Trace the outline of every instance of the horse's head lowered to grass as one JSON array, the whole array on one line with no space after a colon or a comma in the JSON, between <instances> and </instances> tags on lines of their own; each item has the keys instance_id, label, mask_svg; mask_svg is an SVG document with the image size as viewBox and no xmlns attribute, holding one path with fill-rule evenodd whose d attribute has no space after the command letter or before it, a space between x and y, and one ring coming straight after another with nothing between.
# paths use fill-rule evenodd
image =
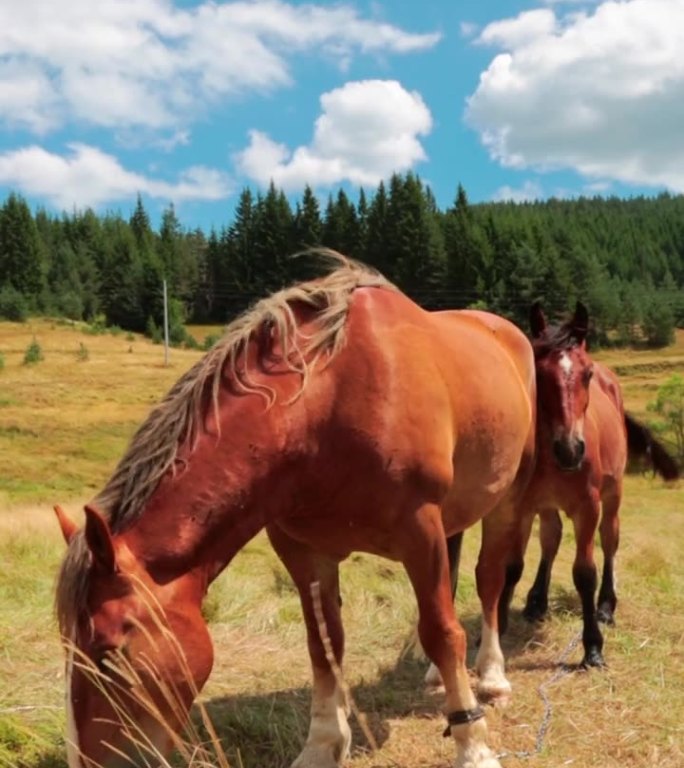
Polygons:
<instances>
[{"instance_id":1,"label":"horse's head lowered to grass","mask_svg":"<svg viewBox=\"0 0 684 768\"><path fill-rule=\"evenodd\" d=\"M174 743L175 735L184 726L189 707L210 674L213 658L212 643L199 608L206 586L201 575L187 574L179 578L154 580L120 537L115 540L105 518L93 507L87 505L85 529L79 533L60 508L56 508L62 531L71 549L63 567L60 620L67 651L67 682L68 750L70 767L147 765L155 754L165 754Z\"/></svg>"}]
</instances>

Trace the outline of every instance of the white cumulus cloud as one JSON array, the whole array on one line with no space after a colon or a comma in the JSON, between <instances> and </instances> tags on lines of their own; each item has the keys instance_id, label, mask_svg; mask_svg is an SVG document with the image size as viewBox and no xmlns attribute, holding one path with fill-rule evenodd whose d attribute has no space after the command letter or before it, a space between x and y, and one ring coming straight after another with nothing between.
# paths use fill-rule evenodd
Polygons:
<instances>
[{"instance_id":1,"label":"white cumulus cloud","mask_svg":"<svg viewBox=\"0 0 684 768\"><path fill-rule=\"evenodd\" d=\"M543 196L543 191L539 183L527 179L520 187L514 187L507 185L500 187L492 198L496 201L514 202L518 203L523 202L529 202L541 199Z\"/></svg>"},{"instance_id":2,"label":"white cumulus cloud","mask_svg":"<svg viewBox=\"0 0 684 768\"><path fill-rule=\"evenodd\" d=\"M621 2L607 2L566 15L548 8L520 14L517 18L495 22L482 31L477 42L496 46L501 49L481 76L477 89L467 101L466 121L478 131L491 156L507 167L545 169L572 168L588 178L667 188L684 193L684 89L684 0L628 0Z\"/></svg>"},{"instance_id":3,"label":"white cumulus cloud","mask_svg":"<svg viewBox=\"0 0 684 768\"><path fill-rule=\"evenodd\" d=\"M214 104L238 94L275 89L291 84L290 61L295 53L321 56L343 67L357 54L401 54L432 47L439 39L438 33L412 34L390 24L362 17L351 5L299 4L277 0L222 2L207 0L193 7L182 7L169 0L70 0L61 4L50 0L3 0L0 4L0 126L19 127L40 134L74 121L103 127L177 130L192 123Z\"/></svg>"},{"instance_id":4,"label":"white cumulus cloud","mask_svg":"<svg viewBox=\"0 0 684 768\"><path fill-rule=\"evenodd\" d=\"M53 153L34 145L0 154L0 183L21 189L27 193L45 198L61 208L95 206L116 201L130 201L138 192L157 198L179 202L190 200L216 200L225 197L231 190L231 184L226 175L214 169L198 166L188 168L173 182L153 178L124 169L116 158L92 146L75 143L69 146L69 153L65 156Z\"/></svg>"},{"instance_id":5,"label":"white cumulus cloud","mask_svg":"<svg viewBox=\"0 0 684 768\"><path fill-rule=\"evenodd\" d=\"M409 91L396 81L369 80L348 83L321 96L322 111L315 124L311 144L291 150L258 130L251 131L249 145L235 157L237 167L246 176L265 185L271 180L283 189L298 189L307 183L311 185L330 185L346 181L361 185L373 185L392 173L406 171L427 157L419 138L430 133L432 126L431 113L418 93Z\"/></svg>"},{"instance_id":6,"label":"white cumulus cloud","mask_svg":"<svg viewBox=\"0 0 684 768\"><path fill-rule=\"evenodd\" d=\"M547 36L553 33L556 27L556 18L554 12L548 9L539 9L522 13L518 17L493 22L485 27L477 42L488 44L494 44L507 48L520 48L532 42L540 37Z\"/></svg>"}]
</instances>

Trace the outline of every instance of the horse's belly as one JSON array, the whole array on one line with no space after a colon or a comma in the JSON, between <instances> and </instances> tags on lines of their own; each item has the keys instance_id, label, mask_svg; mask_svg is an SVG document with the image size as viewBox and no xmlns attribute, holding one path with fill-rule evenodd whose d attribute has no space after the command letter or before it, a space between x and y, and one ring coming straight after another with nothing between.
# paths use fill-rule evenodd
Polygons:
<instances>
[{"instance_id":1,"label":"horse's belly","mask_svg":"<svg viewBox=\"0 0 684 768\"><path fill-rule=\"evenodd\" d=\"M517 437L508 441L503 445L485 444L480 450L473 452L457 451L454 457L454 482L443 503L443 517L445 530L448 535L469 527L485 516L511 493L520 469L526 443Z\"/></svg>"},{"instance_id":2,"label":"horse's belly","mask_svg":"<svg viewBox=\"0 0 684 768\"><path fill-rule=\"evenodd\" d=\"M389 524L386 518L378 519L370 515L364 520L357 517L340 515L333 517L310 517L298 519L290 518L279 522L279 526L290 536L296 540L306 544L317 552L334 560L343 561L353 552L363 552L395 560L400 557L397 547L396 522Z\"/></svg>"}]
</instances>

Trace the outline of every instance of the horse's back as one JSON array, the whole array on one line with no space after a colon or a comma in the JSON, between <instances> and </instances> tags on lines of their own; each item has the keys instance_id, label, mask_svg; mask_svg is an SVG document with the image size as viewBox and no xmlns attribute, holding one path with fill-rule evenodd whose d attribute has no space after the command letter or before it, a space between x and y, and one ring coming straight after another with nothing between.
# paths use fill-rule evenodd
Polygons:
<instances>
[{"instance_id":1,"label":"horse's back","mask_svg":"<svg viewBox=\"0 0 684 768\"><path fill-rule=\"evenodd\" d=\"M511 329L494 331L485 322L461 312L427 313L400 292L374 288L360 288L352 294L343 348L308 386L302 397L308 412L324 414L318 421L317 456L311 467L320 467L323 456L327 465L335 461L336 473L344 466L355 481L336 496L336 504L353 506L366 525L384 526L394 516L397 505L408 508L411 504L436 503L446 509L444 519L448 534L468 526L489 512L514 484L524 457L533 450L534 402L526 366L532 365L528 342L517 352L505 338ZM320 489L324 476L319 470L311 485ZM372 546L380 555L390 550ZM318 406L319 391L325 405ZM357 548L350 538L350 549Z\"/></svg>"},{"instance_id":2,"label":"horse's back","mask_svg":"<svg viewBox=\"0 0 684 768\"><path fill-rule=\"evenodd\" d=\"M609 399L622 417L624 413L624 407L621 389L617 375L607 367L600 363L594 362L594 382Z\"/></svg>"},{"instance_id":3,"label":"horse's back","mask_svg":"<svg viewBox=\"0 0 684 768\"><path fill-rule=\"evenodd\" d=\"M601 472L607 478L621 478L627 461L627 441L622 393L617 376L612 371L596 361L590 391L590 397L587 416L593 430L593 439L596 443Z\"/></svg>"},{"instance_id":4,"label":"horse's back","mask_svg":"<svg viewBox=\"0 0 684 768\"><path fill-rule=\"evenodd\" d=\"M491 331L498 341L507 351L520 373L525 385L530 392L534 401L536 390L536 382L533 352L528 338L515 324L503 317L483 310L458 310L460 311L444 313L471 319L481 324Z\"/></svg>"}]
</instances>

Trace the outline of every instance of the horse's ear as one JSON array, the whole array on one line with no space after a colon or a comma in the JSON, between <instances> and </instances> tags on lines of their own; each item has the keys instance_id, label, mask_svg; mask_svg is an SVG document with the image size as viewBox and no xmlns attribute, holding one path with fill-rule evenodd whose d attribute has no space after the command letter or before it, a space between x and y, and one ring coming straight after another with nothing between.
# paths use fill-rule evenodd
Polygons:
<instances>
[{"instance_id":1,"label":"horse's ear","mask_svg":"<svg viewBox=\"0 0 684 768\"><path fill-rule=\"evenodd\" d=\"M569 324L573 336L580 344L585 341L587 335L589 330L589 315L587 307L580 301L577 301L574 315Z\"/></svg>"},{"instance_id":2,"label":"horse's ear","mask_svg":"<svg viewBox=\"0 0 684 768\"><path fill-rule=\"evenodd\" d=\"M114 573L116 564L114 546L109 525L101 513L93 505L85 505L86 520L85 527L85 537L87 545L92 555L93 563L97 569L107 574Z\"/></svg>"},{"instance_id":3,"label":"horse's ear","mask_svg":"<svg viewBox=\"0 0 684 768\"><path fill-rule=\"evenodd\" d=\"M535 301L530 310L530 326L531 334L534 339L540 338L544 333L547 327L547 323L546 318L542 309L540 301Z\"/></svg>"},{"instance_id":4,"label":"horse's ear","mask_svg":"<svg viewBox=\"0 0 684 768\"><path fill-rule=\"evenodd\" d=\"M64 539L67 544L68 545L76 532L77 532L78 528L76 524L61 507L60 505L54 505L53 509L55 513Z\"/></svg>"}]
</instances>

